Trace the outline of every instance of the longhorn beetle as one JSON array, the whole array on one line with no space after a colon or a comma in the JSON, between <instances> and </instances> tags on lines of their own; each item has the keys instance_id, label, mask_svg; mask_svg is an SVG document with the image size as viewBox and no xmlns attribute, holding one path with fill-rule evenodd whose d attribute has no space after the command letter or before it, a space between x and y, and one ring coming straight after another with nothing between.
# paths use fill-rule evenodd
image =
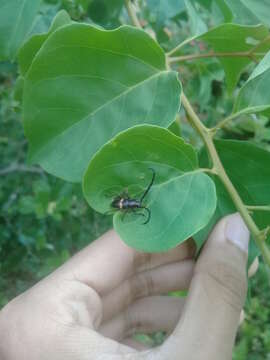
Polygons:
<instances>
[{"instance_id":1,"label":"longhorn beetle","mask_svg":"<svg viewBox=\"0 0 270 360\"><path fill-rule=\"evenodd\" d=\"M156 173L155 173L154 169L150 168L149 168L153 173L152 178L149 184L144 192L140 198L141 199L136 199L130 198L128 194L124 193L114 198L111 204L112 209L117 209L126 213L130 211L135 212L137 208L138 209L143 209L147 211L148 215L146 221L142 224L147 224L150 220L151 216L151 212L150 209L143 205L143 201L146 196L150 190L154 182ZM141 213L137 215L141 215L143 216L145 215Z\"/></svg>"}]
</instances>

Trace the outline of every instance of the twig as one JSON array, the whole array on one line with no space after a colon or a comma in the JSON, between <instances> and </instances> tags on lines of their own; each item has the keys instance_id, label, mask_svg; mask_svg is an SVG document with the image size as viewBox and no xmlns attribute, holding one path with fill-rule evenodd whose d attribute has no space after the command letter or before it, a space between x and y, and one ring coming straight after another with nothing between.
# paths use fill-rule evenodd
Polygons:
<instances>
[{"instance_id":1,"label":"twig","mask_svg":"<svg viewBox=\"0 0 270 360\"><path fill-rule=\"evenodd\" d=\"M185 40L174 48L167 53L167 57L169 57L178 51L183 47L188 44L196 38L196 36L194 36Z\"/></svg>"},{"instance_id":2,"label":"twig","mask_svg":"<svg viewBox=\"0 0 270 360\"><path fill-rule=\"evenodd\" d=\"M246 207L234 186L228 176L219 157L213 141L213 129L206 128L197 115L183 92L182 91L181 100L182 98L182 103L188 116L188 119L191 124L196 130L204 142L212 161L213 166L210 171L218 176L222 182L235 205L241 215L254 238L256 244L260 250L266 263L270 268L270 251L265 241L270 231L270 226L263 230L260 230L250 215L248 208ZM182 47L186 43L191 41L193 39L187 39L186 41L180 44L169 52L167 54L167 58ZM130 5L130 1L126 0L126 5ZM169 70L169 65L167 60L167 67ZM130 14L131 20L132 18L132 14ZM134 24L135 25L134 19L132 20Z\"/></svg>"},{"instance_id":3,"label":"twig","mask_svg":"<svg viewBox=\"0 0 270 360\"><path fill-rule=\"evenodd\" d=\"M0 176L5 175L7 175L14 172L26 172L31 173L42 174L44 173L42 169L38 167L29 167L22 164L20 164L14 163L7 167L2 169L0 169Z\"/></svg>"},{"instance_id":4,"label":"twig","mask_svg":"<svg viewBox=\"0 0 270 360\"><path fill-rule=\"evenodd\" d=\"M256 243L262 254L265 261L270 268L270 251L265 241L267 236L266 232L259 229L251 217L247 208L244 204L237 191L228 176L223 166L216 149L212 138L211 129L206 128L200 120L196 113L194 111L186 96L182 92L182 103L188 115L188 118L190 122L200 135L204 142L213 163L213 167L226 189L234 203L237 209L242 216L246 224L253 236Z\"/></svg>"},{"instance_id":5,"label":"twig","mask_svg":"<svg viewBox=\"0 0 270 360\"><path fill-rule=\"evenodd\" d=\"M222 120L215 126L212 129L211 127L212 135L213 136L219 130L227 127L228 123L235 119L237 117L243 114L240 112L236 112L238 113L234 113L228 116Z\"/></svg>"},{"instance_id":6,"label":"twig","mask_svg":"<svg viewBox=\"0 0 270 360\"><path fill-rule=\"evenodd\" d=\"M270 39L270 35L269 35L266 37L256 45L250 50L249 49L249 53L254 55L254 52L264 44L264 43L269 41Z\"/></svg>"},{"instance_id":7,"label":"twig","mask_svg":"<svg viewBox=\"0 0 270 360\"><path fill-rule=\"evenodd\" d=\"M248 51L241 53L247 53L249 58L256 62L257 62L256 56L264 56L266 52L267 51L260 53L255 53L257 49L258 49L266 42L270 40L270 35L269 35L262 40L256 45ZM176 59L171 56L176 53L178 51L184 46L194 40L196 40L197 36L193 36L193 37L187 39L178 45L167 53L167 57L171 57L172 59ZM181 59L183 57L179 56L181 57L176 57ZM186 60L191 60L189 59L183 59Z\"/></svg>"},{"instance_id":8,"label":"twig","mask_svg":"<svg viewBox=\"0 0 270 360\"><path fill-rule=\"evenodd\" d=\"M133 5L130 0L125 0L125 5L129 16L132 23L135 27L142 28L141 24L140 23L135 10L133 6Z\"/></svg>"},{"instance_id":9,"label":"twig","mask_svg":"<svg viewBox=\"0 0 270 360\"><path fill-rule=\"evenodd\" d=\"M207 53L197 54L193 54L185 55L177 57L169 57L168 62L171 64L178 62L191 60L203 58L220 57L246 57L257 63L256 55L257 56L262 56L266 53L261 53L241 52L217 52L211 51Z\"/></svg>"},{"instance_id":10,"label":"twig","mask_svg":"<svg viewBox=\"0 0 270 360\"><path fill-rule=\"evenodd\" d=\"M227 127L228 123L235 119L236 118L241 116L242 115L253 114L270 108L269 107L268 105L259 105L257 106L252 106L247 109L243 109L234 113L233 113L226 117L218 123L218 124L211 128L212 133L214 134L219 130Z\"/></svg>"},{"instance_id":11,"label":"twig","mask_svg":"<svg viewBox=\"0 0 270 360\"><path fill-rule=\"evenodd\" d=\"M270 205L254 206L246 205L246 207L248 210L255 211L270 211Z\"/></svg>"}]
</instances>

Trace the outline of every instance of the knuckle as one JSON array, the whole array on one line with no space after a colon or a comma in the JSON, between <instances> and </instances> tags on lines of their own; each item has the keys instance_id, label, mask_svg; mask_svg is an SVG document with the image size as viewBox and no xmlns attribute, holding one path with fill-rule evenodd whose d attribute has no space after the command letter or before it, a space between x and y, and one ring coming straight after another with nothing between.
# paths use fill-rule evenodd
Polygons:
<instances>
[{"instance_id":1,"label":"knuckle","mask_svg":"<svg viewBox=\"0 0 270 360\"><path fill-rule=\"evenodd\" d=\"M144 253L140 252L136 254L134 258L134 272L137 271L146 270L150 268L151 268L152 261L153 255L150 253Z\"/></svg>"},{"instance_id":2,"label":"knuckle","mask_svg":"<svg viewBox=\"0 0 270 360\"><path fill-rule=\"evenodd\" d=\"M237 266L233 266L225 261L217 261L211 264L211 268L200 268L199 271L195 271L196 275L198 273L208 280L205 280L206 286L210 286L214 285L218 292L220 298L225 302L233 307L238 311L242 309L245 299L247 291L247 278L246 274L244 270L240 270Z\"/></svg>"},{"instance_id":3,"label":"knuckle","mask_svg":"<svg viewBox=\"0 0 270 360\"><path fill-rule=\"evenodd\" d=\"M148 296L154 292L155 286L152 274L151 272L147 272L136 275L134 278L133 277L130 281L130 296L132 300L133 301L139 298Z\"/></svg>"}]
</instances>

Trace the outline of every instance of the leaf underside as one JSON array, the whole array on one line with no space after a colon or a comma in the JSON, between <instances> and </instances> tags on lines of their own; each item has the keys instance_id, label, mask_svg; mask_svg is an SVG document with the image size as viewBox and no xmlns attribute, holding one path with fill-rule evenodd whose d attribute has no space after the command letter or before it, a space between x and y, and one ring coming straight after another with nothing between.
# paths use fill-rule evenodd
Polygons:
<instances>
[{"instance_id":1,"label":"leaf underside","mask_svg":"<svg viewBox=\"0 0 270 360\"><path fill-rule=\"evenodd\" d=\"M143 123L154 123L160 126L167 127L172 123L179 108L179 97L181 88L175 72L166 70L165 54L155 41L143 31L125 25L113 31L105 31L86 24L71 24L60 28L49 36L35 57L25 79L24 96L24 123L25 131L30 143L30 161L38 163L50 173L70 181L81 181L84 172L90 160L97 150L118 133L130 127Z\"/></svg>"}]
</instances>

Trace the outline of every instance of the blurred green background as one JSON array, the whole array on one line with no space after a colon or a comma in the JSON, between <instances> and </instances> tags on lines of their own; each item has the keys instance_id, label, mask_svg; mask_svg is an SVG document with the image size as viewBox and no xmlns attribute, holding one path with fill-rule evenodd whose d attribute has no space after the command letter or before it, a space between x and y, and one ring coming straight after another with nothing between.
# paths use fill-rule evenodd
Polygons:
<instances>
[{"instance_id":1,"label":"blurred green background","mask_svg":"<svg viewBox=\"0 0 270 360\"><path fill-rule=\"evenodd\" d=\"M67 183L47 174L40 167L27 165L27 142L23 133L19 103L14 100L14 91L17 74L17 65L3 61L0 65L0 272L0 308L10 300L55 269L80 249L88 244L111 227L111 217L101 215L91 210L83 198L80 185ZM269 270L261 263L258 272L250 281L249 295L245 308L245 319L239 330L233 360L247 360L270 359L270 291ZM181 79L185 87L186 93L197 106L197 110L208 125L213 125L213 119L216 121L230 111L232 102L225 89L223 72L216 59L204 59L180 69ZM43 0L36 26L40 32L46 31L57 11L62 8L66 9L74 20L91 22L95 22L107 28L113 28L129 21L122 0ZM185 38L188 30L186 23L187 19L185 13L166 21L161 17L162 13L156 14L153 7L154 1L148 0L149 8L145 7L145 2L141 0L142 16L148 27L155 30L159 40L165 49L171 46L174 40L170 35L170 31L178 32L180 38ZM269 120L261 117L254 122L251 116L247 115L224 130L221 137L248 139L269 149L270 131ZM198 147L200 142L187 124L181 123L181 130L184 137ZM141 338L156 345L162 338L162 334L156 334L152 337ZM239 83L247 77L249 73L244 73Z\"/></svg>"}]
</instances>

